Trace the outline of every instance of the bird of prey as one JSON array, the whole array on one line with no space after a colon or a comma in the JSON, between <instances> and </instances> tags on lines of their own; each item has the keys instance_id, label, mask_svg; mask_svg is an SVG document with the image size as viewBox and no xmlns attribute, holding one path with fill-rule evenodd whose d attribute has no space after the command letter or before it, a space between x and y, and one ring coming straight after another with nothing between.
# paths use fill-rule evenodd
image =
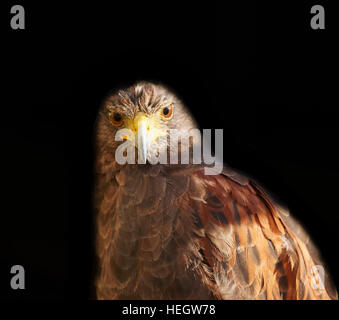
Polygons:
<instances>
[{"instance_id":1,"label":"bird of prey","mask_svg":"<svg viewBox=\"0 0 339 320\"><path fill-rule=\"evenodd\" d=\"M96 182L94 191L97 267L95 286L97 299L306 299L337 299L337 292L323 266L319 254L300 224L260 186L255 181L225 166L219 175L205 175L204 164L152 164L148 161L157 146L157 139L161 136L166 136L170 129L189 129L198 127L188 110L175 94L162 85L145 82L139 82L130 87L116 91L105 99L99 112L96 124L95 143L96 160L95 165ZM145 163L134 163L118 164L115 154L117 149L126 139L115 139L116 133L123 128L130 129L132 133L142 138L134 145L136 150L141 150Z\"/></svg>"}]
</instances>

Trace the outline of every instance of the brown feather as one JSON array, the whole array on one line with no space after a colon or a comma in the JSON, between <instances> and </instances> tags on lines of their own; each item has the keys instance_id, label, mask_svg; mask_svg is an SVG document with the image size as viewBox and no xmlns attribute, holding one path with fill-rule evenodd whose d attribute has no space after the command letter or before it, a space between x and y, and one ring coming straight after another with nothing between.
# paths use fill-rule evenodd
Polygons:
<instances>
[{"instance_id":1,"label":"brown feather","mask_svg":"<svg viewBox=\"0 0 339 320\"><path fill-rule=\"evenodd\" d=\"M288 211L273 201L262 188L254 182L230 169L225 167L222 174L211 176L205 175L203 166L197 165L118 165L115 161L114 152L119 144L112 138L116 131L108 119L108 113L117 110L131 119L137 112L154 113L165 103L174 103L176 109L170 127L195 128L195 123L181 102L165 88L147 83L140 83L112 95L105 102L98 116L96 136L96 182L94 198L96 229L96 249L98 261L98 271L96 275L96 291L98 299L331 299L338 299L327 271L325 274L325 289L314 287L316 275L315 265L323 265L316 249L299 223L292 218Z\"/></svg>"}]
</instances>

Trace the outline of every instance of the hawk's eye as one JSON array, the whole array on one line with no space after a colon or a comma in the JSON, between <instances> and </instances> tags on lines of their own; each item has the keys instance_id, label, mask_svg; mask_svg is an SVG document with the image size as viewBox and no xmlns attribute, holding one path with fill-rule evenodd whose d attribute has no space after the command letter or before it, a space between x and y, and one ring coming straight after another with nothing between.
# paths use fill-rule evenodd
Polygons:
<instances>
[{"instance_id":1,"label":"hawk's eye","mask_svg":"<svg viewBox=\"0 0 339 320\"><path fill-rule=\"evenodd\" d=\"M161 113L162 117L168 120L169 119L173 116L173 112L172 105L168 105L170 106L166 106L161 109Z\"/></svg>"},{"instance_id":2,"label":"hawk's eye","mask_svg":"<svg viewBox=\"0 0 339 320\"><path fill-rule=\"evenodd\" d=\"M116 112L112 114L110 118L111 118L111 121L114 126L121 126L123 122L122 116L118 113Z\"/></svg>"}]
</instances>

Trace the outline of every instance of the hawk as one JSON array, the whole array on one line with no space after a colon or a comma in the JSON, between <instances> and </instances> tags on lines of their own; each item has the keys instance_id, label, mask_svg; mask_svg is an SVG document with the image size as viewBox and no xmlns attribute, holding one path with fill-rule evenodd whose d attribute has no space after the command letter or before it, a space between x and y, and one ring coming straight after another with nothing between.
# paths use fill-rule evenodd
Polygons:
<instances>
[{"instance_id":1,"label":"hawk","mask_svg":"<svg viewBox=\"0 0 339 320\"><path fill-rule=\"evenodd\" d=\"M204 171L205 164L151 164L149 160L156 150L169 147L156 145L159 137L166 136L170 129L197 129L196 123L188 110L175 94L162 85L145 82L139 82L128 88L116 91L105 99L98 114L95 138L95 181L94 198L96 236L97 271L95 281L97 299L337 299L337 294L313 244L299 223L290 215L289 211L277 203L254 181L225 166L220 174L206 175ZM119 164L116 158L116 151L127 138L115 139L119 129L130 129L133 134L141 138L133 146L145 163L134 163Z\"/></svg>"}]
</instances>

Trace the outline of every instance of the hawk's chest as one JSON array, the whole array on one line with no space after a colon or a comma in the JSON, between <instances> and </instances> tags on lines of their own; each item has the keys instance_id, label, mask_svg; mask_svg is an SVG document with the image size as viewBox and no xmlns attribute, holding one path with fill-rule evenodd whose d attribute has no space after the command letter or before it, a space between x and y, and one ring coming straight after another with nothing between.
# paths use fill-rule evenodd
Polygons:
<instances>
[{"instance_id":1,"label":"hawk's chest","mask_svg":"<svg viewBox=\"0 0 339 320\"><path fill-rule=\"evenodd\" d=\"M125 172L121 172L116 178L118 185L116 193L115 212L115 232L112 239L112 256L110 260L114 278L119 283L126 283L117 295L121 298L126 297L150 299L199 298L208 298L209 292L203 287L199 278L189 266L194 262L194 256L190 251L194 246L193 227L190 208L185 193L189 187L188 177L172 176L165 175L159 171L155 174L146 174L137 170L130 170Z\"/></svg>"}]
</instances>

